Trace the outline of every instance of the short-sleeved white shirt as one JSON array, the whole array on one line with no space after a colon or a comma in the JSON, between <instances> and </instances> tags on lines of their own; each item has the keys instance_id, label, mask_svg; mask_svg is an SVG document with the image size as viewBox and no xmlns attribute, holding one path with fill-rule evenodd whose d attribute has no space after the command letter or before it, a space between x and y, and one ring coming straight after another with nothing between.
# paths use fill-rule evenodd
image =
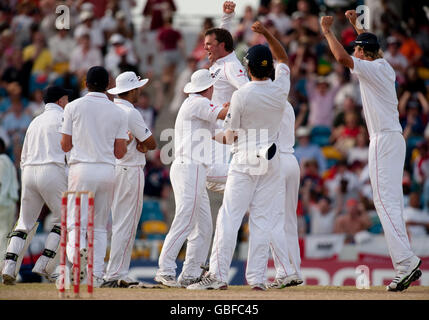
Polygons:
<instances>
[{"instance_id":1,"label":"short-sleeved white shirt","mask_svg":"<svg viewBox=\"0 0 429 320\"><path fill-rule=\"evenodd\" d=\"M213 105L210 100L198 94L191 94L183 103L178 113L175 124L175 133L174 137L175 153L175 158L192 163L207 164L211 163L212 140L211 139L215 132L217 116L223 107Z\"/></svg>"},{"instance_id":2,"label":"short-sleeved white shirt","mask_svg":"<svg viewBox=\"0 0 429 320\"><path fill-rule=\"evenodd\" d=\"M210 72L214 73L216 72L220 72L219 79L215 82L213 95L211 100L214 105L221 106L225 103L231 101L231 97L233 92L245 84L249 82L247 74L245 69L236 56L235 52L232 52L226 56L215 61L215 62L210 68Z\"/></svg>"},{"instance_id":3,"label":"short-sleeved white shirt","mask_svg":"<svg viewBox=\"0 0 429 320\"><path fill-rule=\"evenodd\" d=\"M70 153L69 164L84 163L102 163L115 165L114 146L115 139L124 139L128 140L128 136L127 132L128 126L126 115L118 106L108 99L105 94L96 92L90 92L84 96L75 100L66 105L64 112L64 119L61 132L72 136L72 142L73 146Z\"/></svg>"},{"instance_id":4,"label":"short-sleeved white shirt","mask_svg":"<svg viewBox=\"0 0 429 320\"><path fill-rule=\"evenodd\" d=\"M284 111L280 127L278 143L279 152L284 153L294 153L295 135L295 114L292 105L286 100L286 107Z\"/></svg>"},{"instance_id":5,"label":"short-sleeved white shirt","mask_svg":"<svg viewBox=\"0 0 429 320\"><path fill-rule=\"evenodd\" d=\"M122 99L116 98L113 102L124 111L127 116L128 126L128 131L136 138L140 141L144 141L150 137L152 133L146 124L141 114L131 103L127 101ZM145 154L141 152L136 149L137 142L134 138L127 147L127 152L122 159L116 159L116 165L127 166L141 166L146 164Z\"/></svg>"},{"instance_id":6,"label":"short-sleeved white shirt","mask_svg":"<svg viewBox=\"0 0 429 320\"><path fill-rule=\"evenodd\" d=\"M21 169L28 165L39 165L51 163L56 163L61 165L65 165L65 153L61 147L61 128L64 109L55 103L46 103L44 112L35 118L30 124L27 130L21 155Z\"/></svg>"},{"instance_id":7,"label":"short-sleeved white shirt","mask_svg":"<svg viewBox=\"0 0 429 320\"><path fill-rule=\"evenodd\" d=\"M367 126L370 137L377 133L387 131L393 131L402 132L402 128L399 121L398 102L395 87L395 72L388 62L384 59L377 59L373 61L362 60L352 56L354 67L350 72L357 76L359 80L363 108Z\"/></svg>"},{"instance_id":8,"label":"short-sleeved white shirt","mask_svg":"<svg viewBox=\"0 0 429 320\"><path fill-rule=\"evenodd\" d=\"M278 143L280 125L286 105L290 87L290 72L289 67L285 64L281 63L276 66L275 73L275 80L251 81L233 93L228 114L225 120L225 128L236 131L240 129L248 133L245 139L234 142L233 147L233 152L237 154L244 151L243 146L248 150L248 146L255 142L257 147L274 142ZM251 130L256 130L256 137L254 138L250 138ZM256 142L247 140L256 138ZM235 161L236 155L234 155L232 165ZM265 130L262 135L261 130Z\"/></svg>"}]
</instances>

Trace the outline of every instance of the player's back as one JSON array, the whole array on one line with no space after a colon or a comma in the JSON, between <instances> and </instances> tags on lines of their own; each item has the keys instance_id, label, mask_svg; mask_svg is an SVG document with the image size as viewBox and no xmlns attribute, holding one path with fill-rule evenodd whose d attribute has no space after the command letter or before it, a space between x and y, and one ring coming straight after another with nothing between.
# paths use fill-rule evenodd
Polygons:
<instances>
[{"instance_id":1,"label":"player's back","mask_svg":"<svg viewBox=\"0 0 429 320\"><path fill-rule=\"evenodd\" d=\"M395 86L395 80L396 76L394 70L385 59L377 59L373 61L363 60L353 57L354 67L351 72L359 78L364 113L368 129L370 136L376 133L386 131L397 131L402 132L402 128L399 122L398 103Z\"/></svg>"},{"instance_id":2,"label":"player's back","mask_svg":"<svg viewBox=\"0 0 429 320\"><path fill-rule=\"evenodd\" d=\"M45 106L45 111L34 119L30 124L27 130L21 157L21 166L32 165L39 165L49 163L54 163L65 164L64 156L66 154L62 151L61 144L61 135L60 131L63 114L63 109L58 105L50 103Z\"/></svg>"},{"instance_id":3,"label":"player's back","mask_svg":"<svg viewBox=\"0 0 429 320\"><path fill-rule=\"evenodd\" d=\"M93 163L102 163L115 164L114 149L114 142L123 123L126 122L126 115L121 109L108 99L105 94L96 92L90 92L85 96L74 101L68 104L65 109L65 117L68 116L72 119L72 135L73 147L71 151L70 163L80 162Z\"/></svg>"}]
</instances>

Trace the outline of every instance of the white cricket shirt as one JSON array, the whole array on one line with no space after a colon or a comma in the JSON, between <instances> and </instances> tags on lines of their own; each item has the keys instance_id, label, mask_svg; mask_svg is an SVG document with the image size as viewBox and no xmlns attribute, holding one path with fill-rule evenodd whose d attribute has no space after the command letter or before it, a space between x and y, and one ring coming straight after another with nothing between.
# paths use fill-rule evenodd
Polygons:
<instances>
[{"instance_id":1,"label":"white cricket shirt","mask_svg":"<svg viewBox=\"0 0 429 320\"><path fill-rule=\"evenodd\" d=\"M128 126L126 115L122 109L108 99L104 93L94 92L90 92L84 96L75 100L66 105L64 112L64 119L61 132L72 136L72 142L73 146L70 153L69 164L82 163L102 163L115 165L114 146L115 139L124 139L128 140L128 136L127 132Z\"/></svg>"},{"instance_id":2,"label":"white cricket shirt","mask_svg":"<svg viewBox=\"0 0 429 320\"><path fill-rule=\"evenodd\" d=\"M240 62L237 57L234 51L226 56L215 61L213 65L209 69L211 73L220 72L220 78L215 82L213 95L211 100L214 105L221 106L225 103L231 101L231 97L233 92L245 84L249 82L245 69Z\"/></svg>"},{"instance_id":3,"label":"white cricket shirt","mask_svg":"<svg viewBox=\"0 0 429 320\"><path fill-rule=\"evenodd\" d=\"M149 138L152 134L145 122L140 112L129 102L123 99L115 98L114 103L124 111L127 117L128 125L128 131L130 131L132 135L140 141L144 141ZM131 143L127 147L127 152L122 159L116 159L116 165L127 166L139 166L146 165L145 154L141 152L136 149L137 143L134 138Z\"/></svg>"},{"instance_id":4,"label":"white cricket shirt","mask_svg":"<svg viewBox=\"0 0 429 320\"><path fill-rule=\"evenodd\" d=\"M211 164L212 138L215 132L217 116L223 107L213 105L210 100L198 94L189 94L189 96L183 103L179 110L175 124L175 134L174 138L175 152L175 158L190 163Z\"/></svg>"},{"instance_id":5,"label":"white cricket shirt","mask_svg":"<svg viewBox=\"0 0 429 320\"><path fill-rule=\"evenodd\" d=\"M402 128L399 122L398 101L395 88L395 72L388 62L384 59L377 59L373 61L362 60L352 56L354 64L354 68L349 70L359 78L363 109L370 138L376 133L388 131L395 131L402 132Z\"/></svg>"},{"instance_id":6,"label":"white cricket shirt","mask_svg":"<svg viewBox=\"0 0 429 320\"><path fill-rule=\"evenodd\" d=\"M64 109L55 103L46 103L44 112L35 118L30 124L26 132L21 155L21 169L28 165L39 165L51 163L56 163L61 165L65 165L65 153L61 147L61 128Z\"/></svg>"},{"instance_id":7,"label":"white cricket shirt","mask_svg":"<svg viewBox=\"0 0 429 320\"><path fill-rule=\"evenodd\" d=\"M289 67L285 64L281 63L276 66L275 73L275 80L251 81L236 91L232 96L229 112L225 120L225 128L236 131L240 129L245 131L245 139L238 139L233 145L233 151L234 155L231 163L237 163L237 154L249 151L248 150L254 143L257 147L266 145L273 142L278 143L280 124L283 116L290 87L290 72ZM244 166L242 169L247 170Z\"/></svg>"},{"instance_id":8,"label":"white cricket shirt","mask_svg":"<svg viewBox=\"0 0 429 320\"><path fill-rule=\"evenodd\" d=\"M294 153L295 135L295 115L294 110L291 104L287 100L286 105L282 118L280 126L278 142L278 146L279 152L284 153Z\"/></svg>"}]
</instances>

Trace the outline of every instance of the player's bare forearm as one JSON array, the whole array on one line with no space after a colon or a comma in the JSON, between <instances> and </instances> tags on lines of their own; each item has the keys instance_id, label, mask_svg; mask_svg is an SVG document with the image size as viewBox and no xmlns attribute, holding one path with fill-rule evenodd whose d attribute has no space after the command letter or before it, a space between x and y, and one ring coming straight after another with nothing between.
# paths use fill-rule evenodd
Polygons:
<instances>
[{"instance_id":1,"label":"player's bare forearm","mask_svg":"<svg viewBox=\"0 0 429 320\"><path fill-rule=\"evenodd\" d=\"M337 39L333 33L330 28L333 22L333 17L329 16L323 16L321 19L321 25L322 31L328 43L330 49L336 60L341 64L353 70L354 65L353 60L350 55L349 55L341 44Z\"/></svg>"},{"instance_id":2,"label":"player's bare forearm","mask_svg":"<svg viewBox=\"0 0 429 320\"><path fill-rule=\"evenodd\" d=\"M288 62L288 56L284 48L278 39L275 38L273 34L272 34L265 28L261 22L257 21L251 27L254 32L262 34L266 39L273 55L277 62L287 64Z\"/></svg>"}]
</instances>

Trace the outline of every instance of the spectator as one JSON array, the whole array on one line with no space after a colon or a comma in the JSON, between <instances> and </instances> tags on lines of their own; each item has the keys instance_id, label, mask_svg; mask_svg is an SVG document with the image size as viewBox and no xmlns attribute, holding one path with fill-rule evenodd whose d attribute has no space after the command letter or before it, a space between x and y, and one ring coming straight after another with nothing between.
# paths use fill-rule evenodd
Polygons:
<instances>
[{"instance_id":1,"label":"spectator","mask_svg":"<svg viewBox=\"0 0 429 320\"><path fill-rule=\"evenodd\" d=\"M29 44L31 40L31 27L33 24L34 20L31 16L31 12L34 8L33 2L28 1L22 1L17 8L18 14L14 16L11 22L11 30L15 37L15 45L21 48Z\"/></svg>"},{"instance_id":2,"label":"spectator","mask_svg":"<svg viewBox=\"0 0 429 320\"><path fill-rule=\"evenodd\" d=\"M308 201L313 202L317 201L318 198L324 194L324 184L323 180L319 174L318 163L313 159L305 160L302 165L301 174L301 186L307 186L309 189L309 194Z\"/></svg>"},{"instance_id":3,"label":"spectator","mask_svg":"<svg viewBox=\"0 0 429 320\"><path fill-rule=\"evenodd\" d=\"M181 33L173 28L172 25L173 22L172 17L167 17L163 26L163 27L159 29L157 39L159 47L159 51L161 55L162 65L162 75L161 80L163 85L163 89L167 95L174 84L175 75L177 66L181 63L181 58L186 55L185 54L184 42L183 42Z\"/></svg>"},{"instance_id":4,"label":"spectator","mask_svg":"<svg viewBox=\"0 0 429 320\"><path fill-rule=\"evenodd\" d=\"M18 182L16 169L10 159L6 154L6 147L4 142L0 137L0 215L0 265L6 253L7 242L8 244L7 237L12 228L15 221L16 220L17 202L19 198L18 193L19 186Z\"/></svg>"},{"instance_id":5,"label":"spectator","mask_svg":"<svg viewBox=\"0 0 429 320\"><path fill-rule=\"evenodd\" d=\"M420 195L416 192L412 192L410 195L409 205L404 207L404 218L406 225L408 235L412 238L417 237L424 236L428 235L429 225L429 212L421 210L420 199Z\"/></svg>"},{"instance_id":6,"label":"spectator","mask_svg":"<svg viewBox=\"0 0 429 320\"><path fill-rule=\"evenodd\" d=\"M155 125L159 109L154 106L150 103L150 98L149 94L145 91L141 91L137 103L136 102L135 106L137 109L142 115L145 122L151 130L153 133L154 131Z\"/></svg>"},{"instance_id":7,"label":"spectator","mask_svg":"<svg viewBox=\"0 0 429 320\"><path fill-rule=\"evenodd\" d=\"M345 234L346 236L346 243L355 243L354 236L360 232L366 230L371 227L371 220L363 205L359 203L356 199L349 199L346 203L346 212L335 219L334 233Z\"/></svg>"},{"instance_id":8,"label":"spectator","mask_svg":"<svg viewBox=\"0 0 429 320\"><path fill-rule=\"evenodd\" d=\"M365 130L361 130L356 137L356 144L348 150L347 157L347 161L348 165L352 165L353 164L357 161L365 166L368 162L369 146L369 139L368 134Z\"/></svg>"},{"instance_id":9,"label":"spectator","mask_svg":"<svg viewBox=\"0 0 429 320\"><path fill-rule=\"evenodd\" d=\"M311 143L310 138L310 129L306 127L299 127L296 132L296 136L299 144L295 148L295 155L299 163L302 164L305 160L312 159L316 160L318 165L319 173L323 173L326 170L327 166L325 157L323 155L319 146Z\"/></svg>"},{"instance_id":10,"label":"spectator","mask_svg":"<svg viewBox=\"0 0 429 320\"><path fill-rule=\"evenodd\" d=\"M365 125L364 120L361 113L361 109L357 106L355 101L352 96L347 95L344 99L344 101L339 112L335 117L333 123L333 127L336 128L345 125L345 114L353 112L354 113L358 116L359 120L359 125L363 126Z\"/></svg>"},{"instance_id":11,"label":"spectator","mask_svg":"<svg viewBox=\"0 0 429 320\"><path fill-rule=\"evenodd\" d=\"M331 87L329 83L325 77L319 76L316 80L311 76L307 81L306 88L309 101L310 114L309 115L309 124L312 126L324 126L331 127L333 119L334 99L337 92L340 86Z\"/></svg>"},{"instance_id":12,"label":"spectator","mask_svg":"<svg viewBox=\"0 0 429 320\"><path fill-rule=\"evenodd\" d=\"M387 46L387 51L384 55L384 57L391 65L395 71L398 83L403 84L405 80L405 74L408 64L408 60L399 52L400 44L399 40L392 36L387 39L388 48Z\"/></svg>"},{"instance_id":13,"label":"spectator","mask_svg":"<svg viewBox=\"0 0 429 320\"><path fill-rule=\"evenodd\" d=\"M352 198L357 198L359 191L359 179L348 167L346 160L342 160L337 163L334 169L334 174L332 178L324 182L329 191L329 197L336 200L339 194L344 196L345 200Z\"/></svg>"},{"instance_id":14,"label":"spectator","mask_svg":"<svg viewBox=\"0 0 429 320\"><path fill-rule=\"evenodd\" d=\"M305 26L313 32L318 33L319 31L319 21L318 16L312 13L311 10L312 9L309 0L298 0L297 4L297 8L299 13L303 14L304 24Z\"/></svg>"},{"instance_id":15,"label":"spectator","mask_svg":"<svg viewBox=\"0 0 429 320\"><path fill-rule=\"evenodd\" d=\"M172 101L170 105L170 111L174 113L177 112L180 107L187 96L183 91L184 87L190 80L192 75L197 69L197 60L194 56L187 57L187 66L180 74L175 85L174 94Z\"/></svg>"},{"instance_id":16,"label":"spectator","mask_svg":"<svg viewBox=\"0 0 429 320\"><path fill-rule=\"evenodd\" d=\"M205 49L204 50L204 45L205 31L214 27L214 24L212 18L208 17L204 19L201 30L198 35L192 52L192 56L199 61L206 59L207 53ZM251 32L252 38L253 36L253 32Z\"/></svg>"},{"instance_id":17,"label":"spectator","mask_svg":"<svg viewBox=\"0 0 429 320\"><path fill-rule=\"evenodd\" d=\"M116 33L111 36L109 40L110 46L106 55L105 60L105 66L107 70L111 73L112 77L115 77L121 73L126 70L121 71L121 65L123 65L123 61L132 68L136 69L137 67L138 61L134 51L134 48L132 42L124 37L120 33Z\"/></svg>"},{"instance_id":18,"label":"spectator","mask_svg":"<svg viewBox=\"0 0 429 320\"><path fill-rule=\"evenodd\" d=\"M81 34L89 32L90 36L91 46L101 49L105 43L104 35L102 30L97 20L96 20L92 11L82 11L79 16L80 24L76 28L74 33L75 39L79 38Z\"/></svg>"},{"instance_id":19,"label":"spectator","mask_svg":"<svg viewBox=\"0 0 429 320\"><path fill-rule=\"evenodd\" d=\"M32 35L32 43L24 48L23 53L23 58L24 62L31 60L33 61L32 73L38 75L44 75L47 77L52 68L53 63L52 56L48 48L47 48L45 39L43 33L35 26Z\"/></svg>"},{"instance_id":20,"label":"spectator","mask_svg":"<svg viewBox=\"0 0 429 320\"><path fill-rule=\"evenodd\" d=\"M287 33L292 27L292 21L290 17L286 15L285 11L285 7L282 0L272 0L270 6L270 12L267 16L267 19L273 21L275 27L281 36Z\"/></svg>"},{"instance_id":21,"label":"spectator","mask_svg":"<svg viewBox=\"0 0 429 320\"><path fill-rule=\"evenodd\" d=\"M90 34L83 30L81 35L78 35L78 45L73 51L71 55L70 64L70 71L74 73L78 76L79 82L80 84L85 77L88 69L93 66L102 65L103 60L101 52L97 47L91 47Z\"/></svg>"},{"instance_id":22,"label":"spectator","mask_svg":"<svg viewBox=\"0 0 429 320\"><path fill-rule=\"evenodd\" d=\"M400 41L401 45L399 49L400 53L407 58L409 64L411 65L415 65L420 58L422 57L423 53L419 45L418 44L412 37L408 36L406 31L400 28L393 30L393 36L397 38Z\"/></svg>"},{"instance_id":23,"label":"spectator","mask_svg":"<svg viewBox=\"0 0 429 320\"><path fill-rule=\"evenodd\" d=\"M252 6L248 5L245 8L244 15L240 20L240 22L236 32L236 33L237 38L239 33L240 35L241 33L243 41L247 44L250 43L253 38L254 33L251 29L252 24L255 22L255 14L253 9Z\"/></svg>"},{"instance_id":24,"label":"spectator","mask_svg":"<svg viewBox=\"0 0 429 320\"><path fill-rule=\"evenodd\" d=\"M18 83L15 82L8 85L8 91L11 98L11 104L9 110L5 115L3 119L3 127L7 132L12 141L13 149L13 155L17 168L20 162L20 157L22 146L26 131L32 119L24 110L24 106L20 97L21 93L21 89Z\"/></svg>"},{"instance_id":25,"label":"spectator","mask_svg":"<svg viewBox=\"0 0 429 320\"><path fill-rule=\"evenodd\" d=\"M332 208L331 203L332 202L330 198L326 196L322 195L317 198L315 202L310 200L311 184L310 180L307 180L302 188L302 201L305 212L309 214L310 220L310 230L309 234L314 235L328 234L332 234L334 230L334 222L336 217L341 211L341 204L336 206L336 208Z\"/></svg>"},{"instance_id":26,"label":"spectator","mask_svg":"<svg viewBox=\"0 0 429 320\"><path fill-rule=\"evenodd\" d=\"M5 57L9 62L1 78L6 84L14 82L18 82L21 88L22 92L22 96L26 98L29 97L29 80L31 75L31 71L33 67L33 60L29 60L24 63L22 57L22 52L19 50L13 50L10 54ZM4 102L0 102L0 112L6 111L4 106Z\"/></svg>"},{"instance_id":27,"label":"spectator","mask_svg":"<svg viewBox=\"0 0 429 320\"><path fill-rule=\"evenodd\" d=\"M69 35L69 30L65 29L59 29L53 37L48 40L49 49L51 53L53 62L53 71L58 74L63 74L69 70L69 63L74 47L75 49L76 44L75 40Z\"/></svg>"},{"instance_id":28,"label":"spectator","mask_svg":"<svg viewBox=\"0 0 429 320\"><path fill-rule=\"evenodd\" d=\"M360 123L360 119L357 113L353 111L348 111L344 113L344 125L341 125L332 132L330 139L333 144L334 144L335 148L339 150L346 157L350 149L356 145L357 136L361 133L365 131L365 129Z\"/></svg>"}]
</instances>

